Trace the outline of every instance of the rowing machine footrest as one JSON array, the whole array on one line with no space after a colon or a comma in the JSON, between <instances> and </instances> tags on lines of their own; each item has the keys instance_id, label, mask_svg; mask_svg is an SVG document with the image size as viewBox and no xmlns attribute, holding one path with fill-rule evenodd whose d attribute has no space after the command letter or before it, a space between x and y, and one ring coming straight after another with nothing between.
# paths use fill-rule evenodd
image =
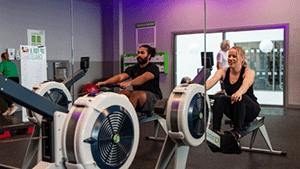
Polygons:
<instances>
[{"instance_id":1,"label":"rowing machine footrest","mask_svg":"<svg viewBox=\"0 0 300 169\"><path fill-rule=\"evenodd\" d=\"M230 135L222 134L220 134L221 138L221 146L220 148L216 146L208 141L207 144L211 150L211 151L215 153L218 152L225 154L241 154L241 147L238 141L236 140L235 140L234 136Z\"/></svg>"}]
</instances>

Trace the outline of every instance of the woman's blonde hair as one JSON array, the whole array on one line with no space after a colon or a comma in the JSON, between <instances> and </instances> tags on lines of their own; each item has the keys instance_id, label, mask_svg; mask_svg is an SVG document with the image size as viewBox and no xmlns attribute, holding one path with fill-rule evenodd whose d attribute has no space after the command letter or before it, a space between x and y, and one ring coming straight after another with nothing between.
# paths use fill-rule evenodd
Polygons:
<instances>
[{"instance_id":1,"label":"woman's blonde hair","mask_svg":"<svg viewBox=\"0 0 300 169\"><path fill-rule=\"evenodd\" d=\"M234 46L230 49L235 49L237 51L237 55L240 56L243 60L242 61L242 65L243 67L247 67L247 63L245 59L245 52L242 48L237 46Z\"/></svg>"}]
</instances>

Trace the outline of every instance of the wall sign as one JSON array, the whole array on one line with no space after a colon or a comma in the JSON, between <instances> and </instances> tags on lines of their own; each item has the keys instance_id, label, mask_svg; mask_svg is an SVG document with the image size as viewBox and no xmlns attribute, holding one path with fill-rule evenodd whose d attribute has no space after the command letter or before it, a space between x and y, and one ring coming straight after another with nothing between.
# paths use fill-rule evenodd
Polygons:
<instances>
[{"instance_id":1,"label":"wall sign","mask_svg":"<svg viewBox=\"0 0 300 169\"><path fill-rule=\"evenodd\" d=\"M146 44L152 46L152 47L156 47L156 23L154 22L146 22L144 23L137 23L136 26L136 51L138 51L138 48L142 45Z\"/></svg>"},{"instance_id":2,"label":"wall sign","mask_svg":"<svg viewBox=\"0 0 300 169\"><path fill-rule=\"evenodd\" d=\"M27 32L27 37L28 45L33 46L45 46L45 31L43 30L36 30L28 29Z\"/></svg>"},{"instance_id":3,"label":"wall sign","mask_svg":"<svg viewBox=\"0 0 300 169\"><path fill-rule=\"evenodd\" d=\"M29 46L21 45L20 48L20 54L21 58L20 62L21 72L21 82L22 86L26 87L27 89L32 90L32 87L36 84L41 83L47 80L47 68L46 47ZM26 110L26 108L22 107L22 121L28 121Z\"/></svg>"}]
</instances>

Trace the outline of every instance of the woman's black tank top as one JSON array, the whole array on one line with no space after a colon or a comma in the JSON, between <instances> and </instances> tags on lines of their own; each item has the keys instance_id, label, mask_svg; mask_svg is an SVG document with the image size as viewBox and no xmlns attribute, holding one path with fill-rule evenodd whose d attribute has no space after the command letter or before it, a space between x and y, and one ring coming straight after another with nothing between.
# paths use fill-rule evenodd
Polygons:
<instances>
[{"instance_id":1,"label":"woman's black tank top","mask_svg":"<svg viewBox=\"0 0 300 169\"><path fill-rule=\"evenodd\" d=\"M245 71L245 67L242 67L242 69L239 77L236 83L232 84L231 85L229 77L230 72L230 68L227 69L226 74L224 81L225 88L227 95L231 95L230 96L233 94L239 89L243 82L243 75ZM245 94L246 95L248 95L251 99L257 103L257 99L254 94L253 91L253 85L251 85Z\"/></svg>"}]
</instances>

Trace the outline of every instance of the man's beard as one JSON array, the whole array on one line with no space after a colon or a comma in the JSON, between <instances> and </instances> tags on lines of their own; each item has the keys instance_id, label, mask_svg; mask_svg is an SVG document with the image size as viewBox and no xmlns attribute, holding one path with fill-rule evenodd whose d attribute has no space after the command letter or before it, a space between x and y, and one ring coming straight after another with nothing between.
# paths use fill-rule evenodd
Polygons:
<instances>
[{"instance_id":1,"label":"man's beard","mask_svg":"<svg viewBox=\"0 0 300 169\"><path fill-rule=\"evenodd\" d=\"M146 56L143 60L141 57L138 57L137 60L140 65L142 65L146 63L147 63L148 59Z\"/></svg>"}]
</instances>

